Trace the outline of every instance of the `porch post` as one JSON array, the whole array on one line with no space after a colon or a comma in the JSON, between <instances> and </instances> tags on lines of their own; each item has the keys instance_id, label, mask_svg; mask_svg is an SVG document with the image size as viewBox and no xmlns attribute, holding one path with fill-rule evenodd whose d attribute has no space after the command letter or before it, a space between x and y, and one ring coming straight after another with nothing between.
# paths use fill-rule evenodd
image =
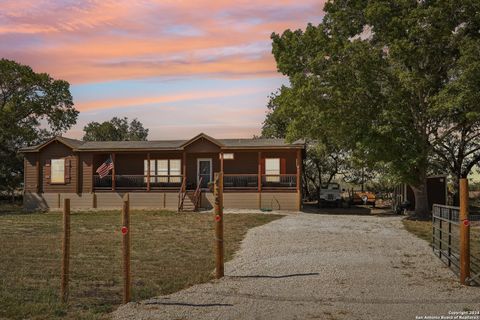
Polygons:
<instances>
[{"instance_id":1,"label":"porch post","mask_svg":"<svg viewBox=\"0 0 480 320\"><path fill-rule=\"evenodd\" d=\"M220 154L220 172L222 172L223 174L224 168L224 155L222 151Z\"/></svg>"},{"instance_id":2,"label":"porch post","mask_svg":"<svg viewBox=\"0 0 480 320\"><path fill-rule=\"evenodd\" d=\"M187 161L186 153L187 152L183 151L182 156L183 174L182 185L184 180L186 183L187 175L187 170L186 159ZM186 190L186 185L184 187ZM183 189L182 191L184 191Z\"/></svg>"},{"instance_id":3,"label":"porch post","mask_svg":"<svg viewBox=\"0 0 480 320\"><path fill-rule=\"evenodd\" d=\"M115 178L116 172L115 155L116 157L115 153L112 153L113 168L112 169L112 191L115 191L116 187Z\"/></svg>"},{"instance_id":4,"label":"porch post","mask_svg":"<svg viewBox=\"0 0 480 320\"><path fill-rule=\"evenodd\" d=\"M262 182L262 178L261 173L262 175L262 170L261 159L262 153L260 150L258 153L258 171L257 175L258 201L258 208L261 209L261 200Z\"/></svg>"},{"instance_id":5,"label":"porch post","mask_svg":"<svg viewBox=\"0 0 480 320\"><path fill-rule=\"evenodd\" d=\"M299 149L297 150L296 167L296 182L297 202L297 209L301 211L302 203L301 184L301 175L302 165L301 167L302 161L301 150Z\"/></svg>"},{"instance_id":6,"label":"porch post","mask_svg":"<svg viewBox=\"0 0 480 320\"><path fill-rule=\"evenodd\" d=\"M36 158L36 192L39 193L40 193L41 189L41 177L40 172L41 174L40 165L40 155L41 154L37 153Z\"/></svg>"},{"instance_id":7,"label":"porch post","mask_svg":"<svg viewBox=\"0 0 480 320\"><path fill-rule=\"evenodd\" d=\"M150 191L150 153L147 153L147 191Z\"/></svg>"},{"instance_id":8,"label":"porch post","mask_svg":"<svg viewBox=\"0 0 480 320\"><path fill-rule=\"evenodd\" d=\"M94 189L94 180L95 182L94 177L94 157L95 156L91 155L91 168L90 173L91 171L91 177L90 175L91 181L90 192L93 193Z\"/></svg>"},{"instance_id":9,"label":"porch post","mask_svg":"<svg viewBox=\"0 0 480 320\"><path fill-rule=\"evenodd\" d=\"M75 154L76 168L76 180L75 189L77 194L80 194L80 188L81 168L80 157L78 153Z\"/></svg>"}]
</instances>

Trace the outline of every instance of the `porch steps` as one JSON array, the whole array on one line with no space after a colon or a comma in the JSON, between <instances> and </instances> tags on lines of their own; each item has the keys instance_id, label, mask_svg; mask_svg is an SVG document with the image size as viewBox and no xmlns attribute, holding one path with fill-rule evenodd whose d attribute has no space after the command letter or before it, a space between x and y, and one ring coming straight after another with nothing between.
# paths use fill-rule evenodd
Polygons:
<instances>
[{"instance_id":1,"label":"porch steps","mask_svg":"<svg viewBox=\"0 0 480 320\"><path fill-rule=\"evenodd\" d=\"M192 200L193 200L194 192L196 191L189 190L185 192L187 193L183 203L183 208L180 209L179 212L194 212L195 210L195 206Z\"/></svg>"}]
</instances>

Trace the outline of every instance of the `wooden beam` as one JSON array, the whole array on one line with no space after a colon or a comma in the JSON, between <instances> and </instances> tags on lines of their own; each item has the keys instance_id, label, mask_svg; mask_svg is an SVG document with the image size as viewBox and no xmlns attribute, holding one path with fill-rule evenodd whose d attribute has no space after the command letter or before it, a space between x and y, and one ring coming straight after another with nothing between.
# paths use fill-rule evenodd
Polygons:
<instances>
[{"instance_id":1,"label":"wooden beam","mask_svg":"<svg viewBox=\"0 0 480 320\"><path fill-rule=\"evenodd\" d=\"M220 172L223 173L224 171L224 155L222 151L220 154Z\"/></svg>"},{"instance_id":2,"label":"wooden beam","mask_svg":"<svg viewBox=\"0 0 480 320\"><path fill-rule=\"evenodd\" d=\"M122 242L123 264L123 304L130 302L131 298L131 279L130 256L130 218L129 209L130 205L128 192L124 197L123 201L122 216Z\"/></svg>"},{"instance_id":3,"label":"wooden beam","mask_svg":"<svg viewBox=\"0 0 480 320\"><path fill-rule=\"evenodd\" d=\"M297 202L297 210L301 210L302 205L301 180L302 160L301 150L297 150L296 165L296 182Z\"/></svg>"},{"instance_id":4,"label":"wooden beam","mask_svg":"<svg viewBox=\"0 0 480 320\"><path fill-rule=\"evenodd\" d=\"M261 163L261 159L262 153L260 150L258 153L258 167L257 180L258 198L258 208L261 209L261 197L262 183L261 170L262 168Z\"/></svg>"},{"instance_id":5,"label":"wooden beam","mask_svg":"<svg viewBox=\"0 0 480 320\"><path fill-rule=\"evenodd\" d=\"M76 180L75 189L77 194L80 194L81 170L80 172L81 167L80 158L78 153L76 153L74 157L75 157L76 167Z\"/></svg>"},{"instance_id":6,"label":"wooden beam","mask_svg":"<svg viewBox=\"0 0 480 320\"><path fill-rule=\"evenodd\" d=\"M116 154L114 153L112 153L112 160L113 164L112 173L112 191L115 191L116 187L115 174L116 176L116 163L115 158L116 160Z\"/></svg>"},{"instance_id":7,"label":"wooden beam","mask_svg":"<svg viewBox=\"0 0 480 320\"><path fill-rule=\"evenodd\" d=\"M150 191L150 171L151 170L150 163L150 153L147 153L147 191Z\"/></svg>"},{"instance_id":8,"label":"wooden beam","mask_svg":"<svg viewBox=\"0 0 480 320\"><path fill-rule=\"evenodd\" d=\"M464 178L460 180L460 214L459 218L460 226L460 281L462 285L468 284L468 279L470 276L470 242L469 217L469 211L468 202L469 198L468 193L468 180Z\"/></svg>"},{"instance_id":9,"label":"wooden beam","mask_svg":"<svg viewBox=\"0 0 480 320\"><path fill-rule=\"evenodd\" d=\"M36 192L39 193L41 192L41 177L40 162L39 157L40 159L40 154L37 154L36 161Z\"/></svg>"},{"instance_id":10,"label":"wooden beam","mask_svg":"<svg viewBox=\"0 0 480 320\"><path fill-rule=\"evenodd\" d=\"M187 158L186 153L187 152L183 151L182 156L182 161L183 171L182 169L183 179L181 180L185 179L186 181L187 173ZM185 187L186 189L186 186Z\"/></svg>"},{"instance_id":11,"label":"wooden beam","mask_svg":"<svg viewBox=\"0 0 480 320\"><path fill-rule=\"evenodd\" d=\"M261 168L262 170L261 159L262 153L260 150L258 153L258 192L261 192L262 188L262 182L261 175L262 173Z\"/></svg>"},{"instance_id":12,"label":"wooden beam","mask_svg":"<svg viewBox=\"0 0 480 320\"><path fill-rule=\"evenodd\" d=\"M215 174L214 183L214 199L215 225L216 259L216 272L215 276L217 280L224 276L224 246L223 239L224 235L223 224L223 173L222 172Z\"/></svg>"},{"instance_id":13,"label":"wooden beam","mask_svg":"<svg viewBox=\"0 0 480 320\"><path fill-rule=\"evenodd\" d=\"M68 299L69 291L69 284L70 250L70 199L64 199L63 212L63 227L62 250L62 254L61 277L61 291L60 295L62 303L66 303Z\"/></svg>"},{"instance_id":14,"label":"wooden beam","mask_svg":"<svg viewBox=\"0 0 480 320\"><path fill-rule=\"evenodd\" d=\"M90 192L93 193L94 189L94 182L95 184L94 177L94 157L92 153L91 155L91 183Z\"/></svg>"}]
</instances>

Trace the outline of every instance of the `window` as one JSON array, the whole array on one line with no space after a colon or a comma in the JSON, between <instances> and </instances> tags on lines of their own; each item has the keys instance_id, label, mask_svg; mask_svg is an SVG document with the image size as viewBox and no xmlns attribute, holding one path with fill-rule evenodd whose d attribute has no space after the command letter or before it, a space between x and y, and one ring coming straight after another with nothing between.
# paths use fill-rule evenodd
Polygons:
<instances>
[{"instance_id":1,"label":"window","mask_svg":"<svg viewBox=\"0 0 480 320\"><path fill-rule=\"evenodd\" d=\"M226 160L233 160L234 158L234 153L224 153L223 155L223 159ZM220 160L221 158L221 153L219 156Z\"/></svg>"},{"instance_id":2,"label":"window","mask_svg":"<svg viewBox=\"0 0 480 320\"><path fill-rule=\"evenodd\" d=\"M181 183L181 159L158 159L156 160L150 160L150 182L165 183ZM148 166L148 160L144 160L144 174L145 176L144 181L147 182Z\"/></svg>"},{"instance_id":3,"label":"window","mask_svg":"<svg viewBox=\"0 0 480 320\"><path fill-rule=\"evenodd\" d=\"M179 159L171 159L169 160L170 164L169 170L170 176L175 176L170 178L170 182L175 183L180 183L181 181L181 160Z\"/></svg>"},{"instance_id":4,"label":"window","mask_svg":"<svg viewBox=\"0 0 480 320\"><path fill-rule=\"evenodd\" d=\"M265 167L266 181L269 182L279 182L280 180L280 159L278 158L266 158L265 161Z\"/></svg>"},{"instance_id":5,"label":"window","mask_svg":"<svg viewBox=\"0 0 480 320\"><path fill-rule=\"evenodd\" d=\"M157 160L157 175L161 177L158 177L158 182L164 183L168 182L168 160Z\"/></svg>"},{"instance_id":6,"label":"window","mask_svg":"<svg viewBox=\"0 0 480 320\"><path fill-rule=\"evenodd\" d=\"M155 182L155 171L156 173L155 164L155 160L150 160L150 182ZM144 160L144 182L147 183L148 167L148 160Z\"/></svg>"},{"instance_id":7,"label":"window","mask_svg":"<svg viewBox=\"0 0 480 320\"><path fill-rule=\"evenodd\" d=\"M52 159L51 162L51 178L50 182L53 183L65 183L65 159Z\"/></svg>"}]
</instances>

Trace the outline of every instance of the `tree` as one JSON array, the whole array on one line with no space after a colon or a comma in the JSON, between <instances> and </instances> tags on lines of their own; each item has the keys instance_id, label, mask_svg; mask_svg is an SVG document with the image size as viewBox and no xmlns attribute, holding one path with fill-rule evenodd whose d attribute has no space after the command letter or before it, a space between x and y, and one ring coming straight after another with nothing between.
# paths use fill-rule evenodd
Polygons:
<instances>
[{"instance_id":1,"label":"tree","mask_svg":"<svg viewBox=\"0 0 480 320\"><path fill-rule=\"evenodd\" d=\"M479 103L480 99L480 40L468 38L463 40L460 49L461 55L458 62L450 72L450 81L440 93L435 100L438 111L443 114L447 113L442 126L444 139L438 139L434 145L434 154L431 159L438 168L447 168L453 179L453 196L454 206L459 204L459 180L468 176L474 166L478 164L480 160L480 107Z\"/></svg>"},{"instance_id":2,"label":"tree","mask_svg":"<svg viewBox=\"0 0 480 320\"><path fill-rule=\"evenodd\" d=\"M76 123L78 112L73 105L72 97L69 90L69 83L63 80L56 80L45 73L35 73L30 67L5 59L0 59L0 191L6 191L12 194L18 187L22 180L23 168L23 159L18 153L19 148L35 144L45 139L63 133Z\"/></svg>"},{"instance_id":3,"label":"tree","mask_svg":"<svg viewBox=\"0 0 480 320\"><path fill-rule=\"evenodd\" d=\"M84 135L83 140L86 141L147 141L148 129L145 129L140 121L133 119L129 125L127 117L121 118L113 117L110 121L106 121L101 123L93 122L88 123L84 128Z\"/></svg>"},{"instance_id":4,"label":"tree","mask_svg":"<svg viewBox=\"0 0 480 320\"><path fill-rule=\"evenodd\" d=\"M322 185L328 185L344 168L348 154L338 146L333 139L323 136L321 140L307 142L306 158L303 164L302 177L303 186L302 187L307 198L315 199L319 200ZM263 124L262 133L262 137L271 138L285 138L288 134L289 123L294 117L288 113L291 109L284 107L285 97L280 94L272 94L268 106L269 111ZM319 207L321 202L318 202Z\"/></svg>"},{"instance_id":5,"label":"tree","mask_svg":"<svg viewBox=\"0 0 480 320\"><path fill-rule=\"evenodd\" d=\"M468 37L478 38L478 23L473 12L479 12L475 1L350 1L340 0L327 2L324 9L326 13L322 23L317 26L308 25L305 31L285 31L282 35L272 34L272 51L277 63L278 70L289 77L290 86L281 88L277 100L292 118L288 124L287 137L293 139L301 136L318 139L324 136L332 137L344 147L355 152L357 146L367 151L365 161L384 161L400 180L411 185L416 199L416 214L425 217L429 212L426 185L427 175L432 166L431 157L438 142L446 140L453 130L444 125L451 116L451 109L446 106L440 109L435 101L452 80L451 71L456 69L462 55L459 45Z\"/></svg>"}]
</instances>

